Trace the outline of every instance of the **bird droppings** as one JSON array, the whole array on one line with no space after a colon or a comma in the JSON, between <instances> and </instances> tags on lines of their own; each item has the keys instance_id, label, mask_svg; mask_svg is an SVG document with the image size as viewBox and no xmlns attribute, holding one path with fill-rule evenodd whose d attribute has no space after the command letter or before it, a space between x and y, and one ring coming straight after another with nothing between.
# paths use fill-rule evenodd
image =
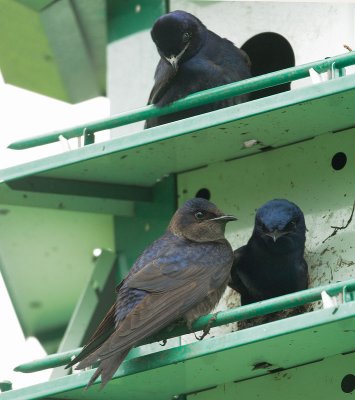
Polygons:
<instances>
[{"instance_id":1,"label":"bird droppings","mask_svg":"<svg viewBox=\"0 0 355 400\"><path fill-rule=\"evenodd\" d=\"M251 139L251 140L244 141L243 144L242 148L250 148L255 146L256 145L260 144L260 142L259 141L255 139Z\"/></svg>"}]
</instances>

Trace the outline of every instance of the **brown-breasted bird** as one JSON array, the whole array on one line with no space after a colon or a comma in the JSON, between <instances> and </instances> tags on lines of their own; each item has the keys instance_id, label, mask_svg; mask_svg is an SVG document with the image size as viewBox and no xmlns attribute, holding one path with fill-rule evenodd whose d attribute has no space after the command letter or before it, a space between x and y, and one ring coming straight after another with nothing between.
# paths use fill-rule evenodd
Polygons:
<instances>
[{"instance_id":1,"label":"brown-breasted bird","mask_svg":"<svg viewBox=\"0 0 355 400\"><path fill-rule=\"evenodd\" d=\"M230 278L230 271L233 261L233 250L224 235L225 226L228 221L237 220L234 216L223 214L213 203L201 198L195 198L188 201L176 211L164 235L150 245L137 260L126 277L117 287L117 300L80 354L66 366L71 366L79 362L77 369L84 369L99 360L99 366L88 383L87 388L101 375L103 386L110 380L132 347L144 339L179 319L184 318L190 328L194 320L210 311L216 306L226 287Z\"/></svg>"},{"instance_id":2,"label":"brown-breasted bird","mask_svg":"<svg viewBox=\"0 0 355 400\"><path fill-rule=\"evenodd\" d=\"M184 11L174 11L160 17L155 23L151 31L152 38L161 57L155 72L155 82L149 97L148 104L154 104L160 108L193 93L234 82L251 77L249 58L244 51L238 48L230 41L219 36L206 28L200 20L191 14ZM171 114L147 119L145 128L150 128L159 125L244 102L249 99L249 95L246 94Z\"/></svg>"}]
</instances>

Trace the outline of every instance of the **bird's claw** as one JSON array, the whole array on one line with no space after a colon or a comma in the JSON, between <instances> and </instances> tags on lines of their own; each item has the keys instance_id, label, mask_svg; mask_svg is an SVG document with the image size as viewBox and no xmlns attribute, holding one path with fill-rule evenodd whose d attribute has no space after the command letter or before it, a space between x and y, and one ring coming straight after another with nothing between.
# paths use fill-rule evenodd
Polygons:
<instances>
[{"instance_id":1,"label":"bird's claw","mask_svg":"<svg viewBox=\"0 0 355 400\"><path fill-rule=\"evenodd\" d=\"M205 327L203 328L203 332L201 336L199 337L194 333L196 339L200 341L204 339L209 333L211 328L211 325L216 321L217 317L217 316L219 312L216 312L209 320Z\"/></svg>"},{"instance_id":2,"label":"bird's claw","mask_svg":"<svg viewBox=\"0 0 355 400\"><path fill-rule=\"evenodd\" d=\"M159 342L160 346L164 347L166 345L167 341L167 339L165 339Z\"/></svg>"}]
</instances>

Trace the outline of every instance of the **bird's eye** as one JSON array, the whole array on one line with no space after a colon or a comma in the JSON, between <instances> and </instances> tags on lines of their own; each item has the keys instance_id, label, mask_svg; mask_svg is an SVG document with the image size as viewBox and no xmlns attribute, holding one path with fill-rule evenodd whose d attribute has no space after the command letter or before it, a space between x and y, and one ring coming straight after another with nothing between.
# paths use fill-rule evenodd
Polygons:
<instances>
[{"instance_id":1,"label":"bird's eye","mask_svg":"<svg viewBox=\"0 0 355 400\"><path fill-rule=\"evenodd\" d=\"M295 229L296 225L296 222L295 221L291 221L285 226L285 230L291 231L291 230Z\"/></svg>"},{"instance_id":2,"label":"bird's eye","mask_svg":"<svg viewBox=\"0 0 355 400\"><path fill-rule=\"evenodd\" d=\"M205 214L203 212L199 211L197 211L194 215L197 220L202 220L204 218Z\"/></svg>"},{"instance_id":3,"label":"bird's eye","mask_svg":"<svg viewBox=\"0 0 355 400\"><path fill-rule=\"evenodd\" d=\"M187 32L186 31L183 35L183 42L186 43L190 40L191 36L191 34Z\"/></svg>"}]
</instances>

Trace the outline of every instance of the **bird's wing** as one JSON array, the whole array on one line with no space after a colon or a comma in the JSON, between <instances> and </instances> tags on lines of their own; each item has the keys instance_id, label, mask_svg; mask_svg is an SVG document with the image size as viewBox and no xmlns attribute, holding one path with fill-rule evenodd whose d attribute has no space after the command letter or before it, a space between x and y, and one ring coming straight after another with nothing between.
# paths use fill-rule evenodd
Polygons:
<instances>
[{"instance_id":1,"label":"bird's wing","mask_svg":"<svg viewBox=\"0 0 355 400\"><path fill-rule=\"evenodd\" d=\"M176 260L176 264L163 264L158 260L154 260L134 275L127 281L127 285L131 288L143 290L150 292L165 292L179 288L184 285L187 281L197 279L206 278L211 279L210 272L219 272L212 269L204 268L198 265L191 265L187 268L179 270L178 260Z\"/></svg>"},{"instance_id":2,"label":"bird's wing","mask_svg":"<svg viewBox=\"0 0 355 400\"><path fill-rule=\"evenodd\" d=\"M234 259L233 264L231 270L231 279L229 283L229 286L240 293L240 294L244 294L248 292L239 275L239 271L241 267L245 261L246 253L247 249L246 246L243 246L234 251Z\"/></svg>"},{"instance_id":3,"label":"bird's wing","mask_svg":"<svg viewBox=\"0 0 355 400\"><path fill-rule=\"evenodd\" d=\"M184 98L190 94L205 90L233 82L238 78L231 72L231 70L224 68L212 59L196 56L185 63L180 69L174 80L171 80L164 85L164 90L160 90L159 95L154 97L154 102L159 102L160 107ZM233 101L226 99L226 105L233 105ZM208 105L211 110L215 107ZM220 108L219 104L216 108Z\"/></svg>"},{"instance_id":4,"label":"bird's wing","mask_svg":"<svg viewBox=\"0 0 355 400\"><path fill-rule=\"evenodd\" d=\"M207 266L196 263L188 265L184 268L176 268L177 260L173 258L168 264L166 258L162 264L157 260L149 264L127 281L129 287L149 292L141 302L136 305L119 324L117 328L108 340L103 344L101 348L81 363L79 367L84 368L99 359L103 360L131 348L145 338L160 330L181 317L191 308L202 301L212 291L223 284L229 275L229 269L227 265L218 265L220 260L216 261L216 266L211 265Z\"/></svg>"},{"instance_id":5,"label":"bird's wing","mask_svg":"<svg viewBox=\"0 0 355 400\"><path fill-rule=\"evenodd\" d=\"M195 281L187 284L169 292L161 293L152 293L145 297L127 316L122 322L117 329L102 347L99 352L100 359L105 359L112 356L115 353L119 353L135 345L145 338L159 331L166 326L183 316L187 311L206 297L208 293L208 289Z\"/></svg>"},{"instance_id":6,"label":"bird's wing","mask_svg":"<svg viewBox=\"0 0 355 400\"><path fill-rule=\"evenodd\" d=\"M115 326L115 303L110 309L92 336L89 341L84 347L80 353L70 362L66 366L67 369L85 358L99 348L110 336L114 332Z\"/></svg>"},{"instance_id":7,"label":"bird's wing","mask_svg":"<svg viewBox=\"0 0 355 400\"><path fill-rule=\"evenodd\" d=\"M164 94L164 93L172 80L176 74L177 71L171 66L170 66L164 61L161 58L156 68L155 77L155 83L152 89L149 97L148 104L156 104Z\"/></svg>"}]
</instances>

